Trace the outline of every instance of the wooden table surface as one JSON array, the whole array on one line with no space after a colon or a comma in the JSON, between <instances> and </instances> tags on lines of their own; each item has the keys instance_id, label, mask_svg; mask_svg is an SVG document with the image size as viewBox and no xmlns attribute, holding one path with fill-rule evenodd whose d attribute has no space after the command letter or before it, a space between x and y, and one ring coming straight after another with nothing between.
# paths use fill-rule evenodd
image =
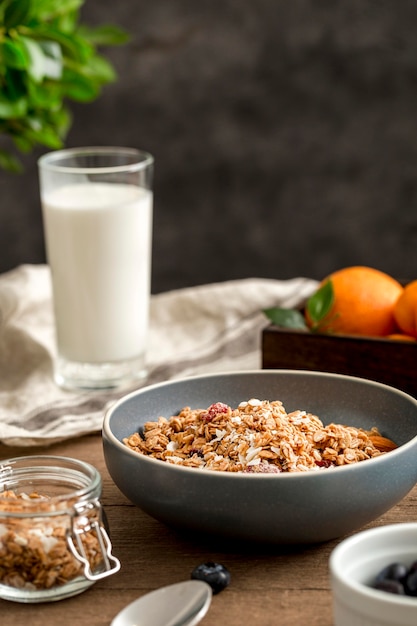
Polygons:
<instances>
[{"instance_id":1,"label":"wooden table surface","mask_svg":"<svg viewBox=\"0 0 417 626\"><path fill-rule=\"evenodd\" d=\"M110 527L114 554L121 560L122 568L118 573L98 582L85 592L72 598L48 604L22 604L0 600L0 626L75 626L106 626L123 606L141 595L158 587L188 579L193 568L200 563L213 560L223 564L231 571L231 584L226 590L214 596L208 613L201 622L202 626L241 626L246 623L262 626L332 626L332 604L328 568L328 557L339 540L307 547L279 547L223 544L203 536L185 536L154 520L127 501L111 480L106 469L102 452L101 436L97 434L64 442L45 448L11 448L0 444L0 459L29 454L58 454L76 458L92 463L100 472L103 479L102 503L106 511ZM403 501L370 526L398 522L417 521L417 487Z\"/></svg>"}]
</instances>

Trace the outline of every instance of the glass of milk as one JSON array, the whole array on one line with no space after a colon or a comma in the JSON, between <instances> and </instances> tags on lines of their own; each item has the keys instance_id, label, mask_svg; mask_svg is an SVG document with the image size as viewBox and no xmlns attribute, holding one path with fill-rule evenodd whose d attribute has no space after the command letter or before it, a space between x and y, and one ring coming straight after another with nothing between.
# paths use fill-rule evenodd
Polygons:
<instances>
[{"instance_id":1,"label":"glass of milk","mask_svg":"<svg viewBox=\"0 0 417 626\"><path fill-rule=\"evenodd\" d=\"M94 147L55 151L42 156L38 161L42 209L47 259L51 270L57 345L57 355L55 365L55 380L62 388L77 389L120 388L143 377L146 372L146 354L150 289L153 196L152 192L153 158L150 154L131 148Z\"/></svg>"}]
</instances>

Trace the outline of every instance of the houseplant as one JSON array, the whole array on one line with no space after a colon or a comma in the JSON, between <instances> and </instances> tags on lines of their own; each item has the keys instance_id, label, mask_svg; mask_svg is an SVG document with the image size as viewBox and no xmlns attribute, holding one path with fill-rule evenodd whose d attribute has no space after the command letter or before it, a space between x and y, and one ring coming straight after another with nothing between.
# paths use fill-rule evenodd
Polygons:
<instances>
[{"instance_id":1,"label":"houseplant","mask_svg":"<svg viewBox=\"0 0 417 626\"><path fill-rule=\"evenodd\" d=\"M104 85L117 79L113 65L98 50L103 46L123 44L129 39L127 33L113 24L91 28L81 23L80 10L85 0L0 0L0 168L12 171L21 171L22 167L18 154L30 152L39 145L54 149L62 148L72 120L68 101L91 102L98 97Z\"/></svg>"}]
</instances>

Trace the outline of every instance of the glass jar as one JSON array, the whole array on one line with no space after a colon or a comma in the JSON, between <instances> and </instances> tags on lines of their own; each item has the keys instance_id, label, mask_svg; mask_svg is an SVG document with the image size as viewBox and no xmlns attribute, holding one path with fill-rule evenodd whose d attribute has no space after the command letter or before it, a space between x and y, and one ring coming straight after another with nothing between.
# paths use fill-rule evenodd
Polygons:
<instances>
[{"instance_id":1,"label":"glass jar","mask_svg":"<svg viewBox=\"0 0 417 626\"><path fill-rule=\"evenodd\" d=\"M0 598L19 602L32 603L59 600L81 593L102 578L117 572L120 568L120 562L112 555L110 539L103 524L103 511L99 500L102 488L101 476L95 468L87 463L67 457L41 455L19 457L0 462Z\"/></svg>"}]
</instances>

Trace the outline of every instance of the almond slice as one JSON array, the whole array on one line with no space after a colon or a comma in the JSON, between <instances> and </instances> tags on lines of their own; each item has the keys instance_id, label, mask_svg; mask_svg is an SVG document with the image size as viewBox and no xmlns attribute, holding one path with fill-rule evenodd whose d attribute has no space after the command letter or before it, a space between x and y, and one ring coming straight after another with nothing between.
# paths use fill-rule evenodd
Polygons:
<instances>
[{"instance_id":1,"label":"almond slice","mask_svg":"<svg viewBox=\"0 0 417 626\"><path fill-rule=\"evenodd\" d=\"M388 452L393 450L398 447L393 441L388 438L379 435L373 434L369 434L369 437L376 448L382 452Z\"/></svg>"}]
</instances>

